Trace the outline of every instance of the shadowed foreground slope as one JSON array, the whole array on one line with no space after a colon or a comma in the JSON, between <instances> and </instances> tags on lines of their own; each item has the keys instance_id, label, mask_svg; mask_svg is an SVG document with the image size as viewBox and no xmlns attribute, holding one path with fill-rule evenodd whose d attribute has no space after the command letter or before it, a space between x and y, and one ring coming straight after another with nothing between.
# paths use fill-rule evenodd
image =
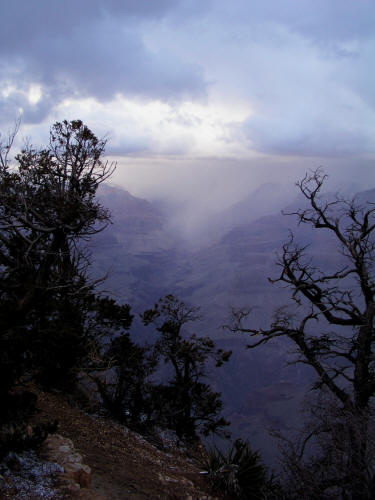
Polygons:
<instances>
[{"instance_id":1,"label":"shadowed foreground slope","mask_svg":"<svg viewBox=\"0 0 375 500\"><path fill-rule=\"evenodd\" d=\"M40 413L38 419L52 420L58 417L59 425L59 433L66 437L72 439L77 450L83 457L84 461L92 469L92 481L91 488L93 492L98 493L109 500L144 499L203 499L214 498L210 488L200 474L200 469L188 455L176 450L161 451L146 441L141 437L106 419L92 417L77 408L73 407L61 396L42 393L38 397Z\"/></svg>"}]
</instances>

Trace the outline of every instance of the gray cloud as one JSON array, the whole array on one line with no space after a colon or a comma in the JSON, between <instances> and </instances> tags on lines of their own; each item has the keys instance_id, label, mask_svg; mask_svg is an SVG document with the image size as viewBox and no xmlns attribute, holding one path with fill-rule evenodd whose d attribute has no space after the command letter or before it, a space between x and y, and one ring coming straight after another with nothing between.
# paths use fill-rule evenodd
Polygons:
<instances>
[{"instance_id":1,"label":"gray cloud","mask_svg":"<svg viewBox=\"0 0 375 500\"><path fill-rule=\"evenodd\" d=\"M209 34L204 40L208 46L189 49L196 52L201 49L210 69L210 78L224 96L234 95L249 103L254 110L242 127L234 126L233 131L234 136L244 132L249 148L266 153L283 155L289 154L341 156L345 154L371 153L375 151L375 73L369 69L375 57L375 39L373 28L375 21L375 5L368 0L353 2L349 0L306 0L295 2L287 0L277 0L248 2L239 0L234 8L226 2L219 2L219 8L215 19L216 25L209 28ZM221 50L215 50L218 45Z\"/></svg>"},{"instance_id":2,"label":"gray cloud","mask_svg":"<svg viewBox=\"0 0 375 500\"><path fill-rule=\"evenodd\" d=\"M199 65L186 62L175 55L152 51L143 43L142 34L148 24L161 19L172 9L176 9L180 2L165 0L156 2L83 0L79 2L68 0L61 2L42 0L37 2L4 0L0 7L3 28L0 33L0 64L2 68L2 84L14 88L11 93L0 100L4 122L10 114L16 115L19 107L24 108L24 121L37 121L43 119L48 109L66 97L94 97L99 100L107 100L119 93L129 96L174 100L205 95L205 85ZM43 103L30 106L24 94L31 84L40 84L43 92Z\"/></svg>"},{"instance_id":3,"label":"gray cloud","mask_svg":"<svg viewBox=\"0 0 375 500\"><path fill-rule=\"evenodd\" d=\"M37 0L3 0L0 5L3 28L0 33L0 122L9 123L22 107L25 123L40 123L49 116L59 116L54 107L67 98L93 98L106 104L119 94L140 101L167 101L176 105L175 126L178 120L178 103L185 100L208 102L212 96L228 110L233 103L253 111L241 125L235 117L230 136L223 134L223 142L228 137L246 148L274 155L317 155L336 156L361 154L375 151L375 72L368 70L375 57L375 8L372 0L262 0L229 2L225 0L159 0L143 2L138 0ZM133 126L134 117L125 114L114 119L101 108L102 119L94 109L86 115L107 132L117 128L113 152L128 154L160 152L160 140L155 135L155 127ZM185 122L185 134L171 133L169 148L163 136L163 151L178 154L186 153L193 142L189 138L189 129L193 129L196 116ZM30 84L40 84L43 98L32 103L28 95ZM163 133L168 131L164 124Z\"/></svg>"},{"instance_id":4,"label":"gray cloud","mask_svg":"<svg viewBox=\"0 0 375 500\"><path fill-rule=\"evenodd\" d=\"M0 39L7 44L2 48L8 53L10 49L25 48L25 43L40 38L67 35L78 27L83 27L97 20L116 19L120 21L130 21L135 23L145 20L159 19L165 16L169 10L179 7L180 0L159 0L155 2L140 2L136 0L82 0L78 2L74 0L66 0L62 2L54 0L40 0L33 2L26 0L2 0L1 5L1 14L4 28L1 32Z\"/></svg>"},{"instance_id":5,"label":"gray cloud","mask_svg":"<svg viewBox=\"0 0 375 500\"><path fill-rule=\"evenodd\" d=\"M243 128L253 147L262 152L278 155L323 156L328 157L335 156L339 157L374 152L375 142L371 130L367 130L364 125L351 122L349 114L345 117L344 122L338 121L332 122L332 118L322 116L315 119L307 115L304 120L299 117L294 121L287 116L269 116L260 119L250 118L246 121Z\"/></svg>"},{"instance_id":6,"label":"gray cloud","mask_svg":"<svg viewBox=\"0 0 375 500\"><path fill-rule=\"evenodd\" d=\"M286 26L292 31L312 39L320 44L324 43L350 39L366 38L373 35L373 28L375 21L375 12L372 0L361 0L357 1L349 0L300 0L293 1L289 0L269 0L265 2L261 0L255 0L250 3L246 0L237 0L235 9L231 3L223 1L218 2L222 17L230 24L243 25L251 27L255 24L273 23Z\"/></svg>"}]
</instances>

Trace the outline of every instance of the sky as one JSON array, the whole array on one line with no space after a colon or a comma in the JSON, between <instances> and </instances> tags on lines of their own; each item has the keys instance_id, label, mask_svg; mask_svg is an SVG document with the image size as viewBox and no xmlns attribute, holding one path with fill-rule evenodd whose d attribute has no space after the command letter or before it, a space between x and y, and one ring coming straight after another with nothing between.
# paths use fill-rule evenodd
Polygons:
<instances>
[{"instance_id":1,"label":"sky","mask_svg":"<svg viewBox=\"0 0 375 500\"><path fill-rule=\"evenodd\" d=\"M5 134L20 115L22 122L20 137L28 136L38 146L47 140L49 127L57 120L81 118L98 136L108 137L107 154L119 164L112 181L140 196L181 200L207 210L222 208L252 191L262 182L294 183L308 169L324 165L336 186L343 180L367 187L375 187L375 4L372 0L199 0L1 0L0 61L0 130Z\"/></svg>"}]
</instances>

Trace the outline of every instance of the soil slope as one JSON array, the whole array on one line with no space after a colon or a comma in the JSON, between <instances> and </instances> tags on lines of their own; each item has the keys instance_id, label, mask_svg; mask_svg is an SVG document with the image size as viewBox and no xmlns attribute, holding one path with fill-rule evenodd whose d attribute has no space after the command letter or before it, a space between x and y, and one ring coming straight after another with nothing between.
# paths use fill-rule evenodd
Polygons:
<instances>
[{"instance_id":1,"label":"soil slope","mask_svg":"<svg viewBox=\"0 0 375 500\"><path fill-rule=\"evenodd\" d=\"M91 489L109 500L142 499L185 499L193 500L213 499L213 494L208 484L200 473L200 469L194 460L177 450L161 451L138 435L127 430L110 420L94 417L71 405L63 396L39 393L38 397L40 413L37 420L46 421L58 420L59 426L58 432L73 441L76 449L83 456L84 462L91 467L92 473Z\"/></svg>"}]
</instances>

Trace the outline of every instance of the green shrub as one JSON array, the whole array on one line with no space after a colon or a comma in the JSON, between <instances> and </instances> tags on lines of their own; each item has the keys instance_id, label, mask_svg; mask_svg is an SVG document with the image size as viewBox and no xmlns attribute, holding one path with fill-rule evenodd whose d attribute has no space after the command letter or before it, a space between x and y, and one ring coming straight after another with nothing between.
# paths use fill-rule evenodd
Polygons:
<instances>
[{"instance_id":1,"label":"green shrub","mask_svg":"<svg viewBox=\"0 0 375 500\"><path fill-rule=\"evenodd\" d=\"M238 499L255 500L261 500L265 499L265 490L267 482L266 469L262 463L259 454L253 451L248 443L238 439L226 453L221 451L217 447L208 450L206 459L204 463L208 476L214 487L220 490L224 493Z\"/></svg>"}]
</instances>

